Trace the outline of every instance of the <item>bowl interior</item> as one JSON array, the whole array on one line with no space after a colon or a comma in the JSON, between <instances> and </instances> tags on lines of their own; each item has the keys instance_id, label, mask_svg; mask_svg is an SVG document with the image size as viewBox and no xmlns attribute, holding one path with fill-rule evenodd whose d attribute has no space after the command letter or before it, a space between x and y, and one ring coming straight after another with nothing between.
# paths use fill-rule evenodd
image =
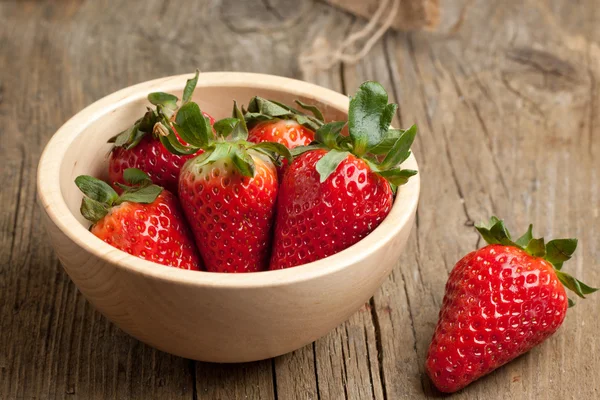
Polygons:
<instances>
[{"instance_id":1,"label":"bowl interior","mask_svg":"<svg viewBox=\"0 0 600 400\"><path fill-rule=\"evenodd\" d=\"M331 257L291 269L247 274L219 274L179 270L172 268L153 268L154 264L118 251L87 232L88 223L79 212L82 196L74 181L77 176L85 174L103 178L107 177L108 155L112 145L107 143L108 139L128 127L146 111L148 93L158 91L172 93L180 97L186 80L191 75L179 75L142 83L114 93L96 102L77 114L60 128L50 141L41 157L38 172L39 201L53 223L73 241L91 253L105 260L144 275L150 275L159 279L177 280L183 284L202 285L222 285L227 287L277 285L292 281L310 279L339 269L368 256L375 249L386 245L409 221L417 206L419 191L419 175L414 177L398 191L392 210L380 226L366 238L353 246ZM202 73L192 99L203 109L217 119L230 116L234 99L240 105L245 104L256 95L292 104L296 99L319 106L328 121L346 119L348 100L346 96L312 84L291 79L267 75L246 73ZM411 156L405 163L405 168L418 169L415 159Z\"/></svg>"}]
</instances>

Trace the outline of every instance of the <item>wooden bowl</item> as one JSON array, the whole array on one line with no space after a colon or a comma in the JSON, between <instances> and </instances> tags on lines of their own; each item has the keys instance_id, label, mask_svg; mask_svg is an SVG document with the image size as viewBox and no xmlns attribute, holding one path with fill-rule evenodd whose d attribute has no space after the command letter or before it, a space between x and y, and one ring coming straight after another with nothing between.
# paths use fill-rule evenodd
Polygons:
<instances>
[{"instance_id":1,"label":"wooden bowl","mask_svg":"<svg viewBox=\"0 0 600 400\"><path fill-rule=\"evenodd\" d=\"M78 212L82 196L73 181L78 175L85 174L106 178L107 155L111 147L106 140L131 124L145 111L147 93L155 91L174 93L180 97L188 74L148 81L116 92L96 102L74 116L55 133L43 152L38 168L38 189L40 205L44 212L44 223L53 246L67 273L82 293L103 315L132 336L163 351L196 360L218 362L243 362L269 358L295 350L319 338L344 321L368 300L391 272L404 248L413 224L419 196L419 174L400 188L391 212L378 228L362 241L331 257L290 269L244 274L226 274L180 270L143 260L111 247L87 231L88 224ZM234 99L243 104L255 95L290 103L295 99L319 104L327 119L340 119L346 116L348 104L346 96L312 84L286 78L259 74L222 72L224 73L201 73L194 96L200 107L218 119L229 115ZM417 169L416 160L412 157L405 163L408 168Z\"/></svg>"}]
</instances>

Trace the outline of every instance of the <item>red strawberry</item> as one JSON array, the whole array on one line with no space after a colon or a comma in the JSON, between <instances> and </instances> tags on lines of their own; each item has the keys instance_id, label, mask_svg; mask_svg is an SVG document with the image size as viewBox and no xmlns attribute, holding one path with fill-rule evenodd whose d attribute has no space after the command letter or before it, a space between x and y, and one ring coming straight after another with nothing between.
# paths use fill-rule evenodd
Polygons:
<instances>
[{"instance_id":1,"label":"red strawberry","mask_svg":"<svg viewBox=\"0 0 600 400\"><path fill-rule=\"evenodd\" d=\"M477 229L489 245L467 255L456 264L449 276L436 330L429 348L426 364L426 371L437 388L443 392L454 392L526 352L552 335L563 322L568 306L572 304L566 295L563 285L582 297L597 290L582 283L561 270L563 262L568 260L576 249L577 239L557 239L544 244L544 239L532 239L532 225L524 236L513 242L509 233L501 220L493 216L489 226L478 225Z\"/></svg>"},{"instance_id":2,"label":"red strawberry","mask_svg":"<svg viewBox=\"0 0 600 400\"><path fill-rule=\"evenodd\" d=\"M310 144L314 139L315 132L293 120L283 119L275 119L260 122L253 126L249 131L248 141L255 143L268 142L275 142L280 143L290 149L300 146L305 146Z\"/></svg>"},{"instance_id":3,"label":"red strawberry","mask_svg":"<svg viewBox=\"0 0 600 400\"><path fill-rule=\"evenodd\" d=\"M270 269L282 269L314 261L334 254L351 246L372 232L389 213L393 202L393 193L397 186L407 182L408 178L417 172L409 170L402 170L399 166L410 154L410 148L416 133L416 126L404 131L390 130L389 126L397 106L393 104L387 104L387 94L381 85L374 82L365 82L350 103L349 122L349 136L340 135L346 122L335 122L324 125L315 132L318 144L296 149L292 153L301 153L286 170L280 188ZM384 154L385 158L380 164L374 154Z\"/></svg>"},{"instance_id":4,"label":"red strawberry","mask_svg":"<svg viewBox=\"0 0 600 400\"><path fill-rule=\"evenodd\" d=\"M300 146L306 146L314 141L316 130L323 125L324 121L323 115L315 105L308 105L296 100L297 104L303 108L311 111L314 116L307 115L296 109L272 100L267 100L257 96L249 101L248 110L244 112L245 121L249 127L248 141L255 143L270 142L280 143L290 149ZM278 177L281 182L288 161L284 160L278 170Z\"/></svg>"},{"instance_id":5,"label":"red strawberry","mask_svg":"<svg viewBox=\"0 0 600 400\"><path fill-rule=\"evenodd\" d=\"M129 168L137 168L147 173L155 184L162 186L171 191L176 192L179 172L185 161L201 153L202 149L194 154L187 154L177 155L170 152L165 146L169 147L171 141L176 140L182 146L186 144L173 129L170 122L177 111L177 97L166 93L156 92L148 95L148 99L157 109L148 109L145 115L132 126L109 140L116 145L111 152L109 163L109 178L116 190L121 191L115 183L125 183L123 179L123 172ZM182 101L182 105L188 103L198 80L198 71L195 76L187 82ZM214 119L209 115L204 113L213 125ZM164 136L172 136L168 139Z\"/></svg>"},{"instance_id":6,"label":"red strawberry","mask_svg":"<svg viewBox=\"0 0 600 400\"><path fill-rule=\"evenodd\" d=\"M302 108L310 111L314 116L310 116L296 109L279 102L262 98L257 96L251 99L248 106L248 110L244 111L245 121L249 128L249 132L248 141L258 143L266 141L280 143L290 149L300 146L305 146L311 143L314 139L315 131L323 125L324 121L322 113L316 106L305 104L297 100L296 103Z\"/></svg>"},{"instance_id":7,"label":"red strawberry","mask_svg":"<svg viewBox=\"0 0 600 400\"><path fill-rule=\"evenodd\" d=\"M86 196L82 201L81 212L84 217L93 223L91 231L94 235L111 245L134 256L168 266L191 270L199 270L202 266L201 260L176 198L173 194L152 183L146 174L137 169L127 169L124 173L125 181L136 186L119 185L124 193L120 196L107 184L99 179L84 175L78 177L74 182Z\"/></svg>"},{"instance_id":8,"label":"red strawberry","mask_svg":"<svg viewBox=\"0 0 600 400\"><path fill-rule=\"evenodd\" d=\"M234 117L215 122L216 138L210 128L203 123L199 107L194 103L187 103L178 114L174 125L188 143L205 149L205 153L187 162L182 169L179 182L179 194L184 210L195 236L197 245L209 271L218 272L248 272L264 270L268 265L270 238L274 209L278 188L277 174L274 165L268 156L274 151L291 157L284 145L272 143L253 144L246 141L248 132L241 112L234 106Z\"/></svg>"}]
</instances>

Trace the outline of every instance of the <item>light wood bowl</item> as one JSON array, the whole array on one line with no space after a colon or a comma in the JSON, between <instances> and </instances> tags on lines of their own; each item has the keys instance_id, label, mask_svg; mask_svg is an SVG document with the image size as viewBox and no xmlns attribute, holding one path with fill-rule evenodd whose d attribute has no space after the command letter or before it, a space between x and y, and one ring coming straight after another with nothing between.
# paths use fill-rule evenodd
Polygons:
<instances>
[{"instance_id":1,"label":"light wood bowl","mask_svg":"<svg viewBox=\"0 0 600 400\"><path fill-rule=\"evenodd\" d=\"M378 228L362 241L331 257L290 269L244 274L224 274L181 270L160 265L134 257L103 242L87 231L88 223L80 216L79 209L82 196L74 182L76 176L86 174L106 178L107 156L110 149L107 139L133 123L145 111L147 93L155 91L174 93L180 97L188 74L148 81L116 92L96 102L74 116L55 133L42 154L38 171L39 203L44 212L44 223L53 246L67 273L85 297L107 318L134 337L163 351L197 360L217 362L243 362L269 358L295 350L319 338L344 321L370 298L395 266L410 233L417 207L420 186L418 174L399 190L391 212ZM244 104L255 94L289 103L296 99L319 104L328 120L346 117L348 102L346 96L312 84L286 78L259 74L221 72L200 74L194 98L204 110L217 118L228 116L234 99ZM405 163L407 168L417 169L416 160L412 157Z\"/></svg>"}]
</instances>

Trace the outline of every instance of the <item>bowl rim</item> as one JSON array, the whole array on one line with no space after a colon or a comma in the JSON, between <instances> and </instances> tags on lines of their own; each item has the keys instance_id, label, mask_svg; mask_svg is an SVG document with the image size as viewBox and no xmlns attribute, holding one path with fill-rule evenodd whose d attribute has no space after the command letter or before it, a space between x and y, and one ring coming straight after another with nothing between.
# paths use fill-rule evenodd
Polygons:
<instances>
[{"instance_id":1,"label":"bowl rim","mask_svg":"<svg viewBox=\"0 0 600 400\"><path fill-rule=\"evenodd\" d=\"M147 81L121 89L98 100L77 113L61 126L51 138L42 153L38 166L37 180L38 202L53 224L74 243L91 254L117 267L140 275L181 284L202 287L239 288L255 288L279 286L313 279L340 271L364 259L388 243L406 227L417 208L420 189L420 173L411 178L408 183L399 189L390 212L378 227L362 240L342 251L326 258L291 268L272 271L264 271L247 274L234 274L184 270L172 267L158 266L153 262L138 258L111 246L95 236L79 222L71 212L63 198L60 186L60 171L64 156L73 141L91 124L125 104L144 98L152 91L174 92L182 89L191 74L181 74ZM202 72L199 76L197 87L200 92L203 87L246 87L287 92L297 96L312 98L321 103L346 112L348 108L348 97L332 90L310 83L285 77L264 74L241 72ZM416 159L412 154L403 166L418 170Z\"/></svg>"}]
</instances>

